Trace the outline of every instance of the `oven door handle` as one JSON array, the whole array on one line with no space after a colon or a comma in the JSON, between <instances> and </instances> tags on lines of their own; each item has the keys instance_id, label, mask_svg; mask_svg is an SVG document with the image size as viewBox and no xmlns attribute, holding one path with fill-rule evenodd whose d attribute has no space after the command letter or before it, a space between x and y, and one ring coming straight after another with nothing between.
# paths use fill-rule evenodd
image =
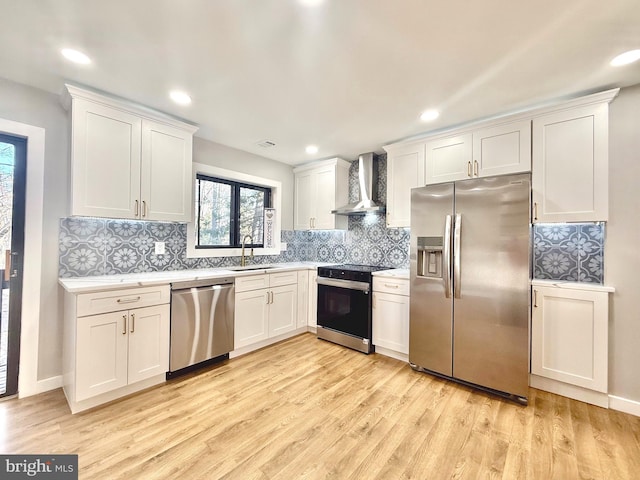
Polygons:
<instances>
[{"instance_id":1,"label":"oven door handle","mask_svg":"<svg viewBox=\"0 0 640 480\"><path fill-rule=\"evenodd\" d=\"M318 285L322 285L362 291L368 293L370 289L369 283L363 282L353 281L347 280L333 279L322 277L317 277L316 281Z\"/></svg>"}]
</instances>

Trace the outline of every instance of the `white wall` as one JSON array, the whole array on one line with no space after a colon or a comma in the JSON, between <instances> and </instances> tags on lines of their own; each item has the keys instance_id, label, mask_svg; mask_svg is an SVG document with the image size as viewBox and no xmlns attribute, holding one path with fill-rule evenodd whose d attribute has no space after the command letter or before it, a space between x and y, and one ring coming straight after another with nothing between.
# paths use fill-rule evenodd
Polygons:
<instances>
[{"instance_id":1,"label":"white wall","mask_svg":"<svg viewBox=\"0 0 640 480\"><path fill-rule=\"evenodd\" d=\"M610 106L609 201L610 217L606 227L605 260L605 283L617 289L611 298L610 335L609 394L640 403L640 376L637 371L640 360L640 178L640 84L623 90Z\"/></svg>"},{"instance_id":2,"label":"white wall","mask_svg":"<svg viewBox=\"0 0 640 480\"><path fill-rule=\"evenodd\" d=\"M275 180L282 183L282 206L281 229L286 230L293 230L293 190L294 186L293 175L293 167L289 165L252 154L196 137L193 146L193 162L202 163L248 174Z\"/></svg>"},{"instance_id":3,"label":"white wall","mask_svg":"<svg viewBox=\"0 0 640 480\"><path fill-rule=\"evenodd\" d=\"M38 378L40 380L56 376L61 373L62 317L62 296L57 284L58 268L58 218L67 215L68 191L68 124L66 113L60 104L57 96L37 89L0 79L0 117L9 120L44 128L45 132L44 203L41 299L33 299L40 302L41 315L39 329Z\"/></svg>"}]
</instances>

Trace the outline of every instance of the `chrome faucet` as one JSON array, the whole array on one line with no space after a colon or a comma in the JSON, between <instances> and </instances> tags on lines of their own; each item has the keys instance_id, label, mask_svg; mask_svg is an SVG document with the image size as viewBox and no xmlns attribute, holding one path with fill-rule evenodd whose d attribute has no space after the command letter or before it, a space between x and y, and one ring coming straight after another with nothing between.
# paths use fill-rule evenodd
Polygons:
<instances>
[{"instance_id":1,"label":"chrome faucet","mask_svg":"<svg viewBox=\"0 0 640 480\"><path fill-rule=\"evenodd\" d=\"M245 242L247 238L247 236L250 240L250 244L253 244L253 240L251 235L245 235L243 238L242 242L241 259L241 266L245 266L246 265L245 252ZM251 249L250 257L252 260L254 256L254 252L252 247Z\"/></svg>"}]
</instances>

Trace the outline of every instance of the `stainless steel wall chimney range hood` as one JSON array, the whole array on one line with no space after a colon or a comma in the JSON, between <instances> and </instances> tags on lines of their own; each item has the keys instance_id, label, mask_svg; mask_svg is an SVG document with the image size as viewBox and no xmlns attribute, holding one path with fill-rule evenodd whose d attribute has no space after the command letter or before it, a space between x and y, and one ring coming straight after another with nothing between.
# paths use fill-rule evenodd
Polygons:
<instances>
[{"instance_id":1,"label":"stainless steel wall chimney range hood","mask_svg":"<svg viewBox=\"0 0 640 480\"><path fill-rule=\"evenodd\" d=\"M359 186L359 201L345 205L332 211L332 213L342 215L364 215L368 213L384 213L385 207L377 202L378 177L377 156L371 152L360 155L358 160L359 164L358 174Z\"/></svg>"}]
</instances>

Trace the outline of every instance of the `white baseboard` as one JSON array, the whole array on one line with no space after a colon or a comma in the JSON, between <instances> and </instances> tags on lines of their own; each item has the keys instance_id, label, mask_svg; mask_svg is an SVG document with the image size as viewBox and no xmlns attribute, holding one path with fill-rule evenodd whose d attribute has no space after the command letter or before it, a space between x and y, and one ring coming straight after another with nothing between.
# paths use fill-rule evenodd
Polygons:
<instances>
[{"instance_id":1,"label":"white baseboard","mask_svg":"<svg viewBox=\"0 0 640 480\"><path fill-rule=\"evenodd\" d=\"M640 417L640 402L619 397L613 395L609 395L609 408L615 410L630 414L636 416Z\"/></svg>"},{"instance_id":2,"label":"white baseboard","mask_svg":"<svg viewBox=\"0 0 640 480\"><path fill-rule=\"evenodd\" d=\"M392 350L382 347L376 345L375 350L376 353L389 357L402 361L409 363L408 362L408 354L406 354Z\"/></svg>"},{"instance_id":3,"label":"white baseboard","mask_svg":"<svg viewBox=\"0 0 640 480\"><path fill-rule=\"evenodd\" d=\"M35 390L35 394L43 393L52 390L63 387L63 375L59 375L40 380L37 381Z\"/></svg>"},{"instance_id":4,"label":"white baseboard","mask_svg":"<svg viewBox=\"0 0 640 480\"><path fill-rule=\"evenodd\" d=\"M301 327L294 330L281 335L260 341L253 344L238 348L229 353L229 357L230 359L238 357L273 344L301 334L307 332L307 327Z\"/></svg>"},{"instance_id":5,"label":"white baseboard","mask_svg":"<svg viewBox=\"0 0 640 480\"><path fill-rule=\"evenodd\" d=\"M609 399L608 394L587 389L533 374L529 375L529 386L549 392L605 408L609 408Z\"/></svg>"}]
</instances>

